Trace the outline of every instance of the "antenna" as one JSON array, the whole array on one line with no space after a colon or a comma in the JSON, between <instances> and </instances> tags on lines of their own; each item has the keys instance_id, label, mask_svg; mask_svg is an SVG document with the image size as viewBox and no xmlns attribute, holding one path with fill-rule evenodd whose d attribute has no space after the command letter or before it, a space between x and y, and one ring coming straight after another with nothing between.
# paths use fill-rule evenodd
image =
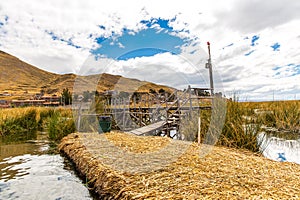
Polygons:
<instances>
[{"instance_id":1,"label":"antenna","mask_svg":"<svg viewBox=\"0 0 300 200\"><path fill-rule=\"evenodd\" d=\"M213 75L212 70L211 57L210 46L210 42L207 42L208 48L209 57L208 61L205 66L205 68L208 68L209 70L210 85L211 95L212 97L214 94L214 90Z\"/></svg>"}]
</instances>

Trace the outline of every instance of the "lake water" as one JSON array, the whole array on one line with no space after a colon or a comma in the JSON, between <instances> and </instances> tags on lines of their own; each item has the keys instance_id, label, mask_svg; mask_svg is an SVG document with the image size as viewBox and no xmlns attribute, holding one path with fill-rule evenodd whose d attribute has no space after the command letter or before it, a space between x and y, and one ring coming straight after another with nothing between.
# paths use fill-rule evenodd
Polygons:
<instances>
[{"instance_id":1,"label":"lake water","mask_svg":"<svg viewBox=\"0 0 300 200\"><path fill-rule=\"evenodd\" d=\"M261 147L263 151L263 155L268 158L274 160L282 162L293 162L299 164L300 164L300 138L299 134L283 133L271 134L261 133L259 136L260 140L263 140Z\"/></svg>"},{"instance_id":2,"label":"lake water","mask_svg":"<svg viewBox=\"0 0 300 200\"><path fill-rule=\"evenodd\" d=\"M0 142L0 200L12 199L41 200L39 199L68 200L77 200L93 199L93 198L89 191L73 171L69 162L58 154L48 154L49 150L49 142L45 133L39 133L27 138L23 141L17 141L13 142L3 141Z\"/></svg>"},{"instance_id":3,"label":"lake water","mask_svg":"<svg viewBox=\"0 0 300 200\"><path fill-rule=\"evenodd\" d=\"M87 188L77 176L69 162L58 154L49 154L50 145L46 133L40 132L37 134L31 135L20 141L0 141L0 200L15 199L38 200L42 199L65 200L75 200L96 199L89 192ZM300 164L300 138L283 138L270 135L263 135L264 133L260 134L260 136L263 140L264 156L273 160L293 162Z\"/></svg>"}]
</instances>

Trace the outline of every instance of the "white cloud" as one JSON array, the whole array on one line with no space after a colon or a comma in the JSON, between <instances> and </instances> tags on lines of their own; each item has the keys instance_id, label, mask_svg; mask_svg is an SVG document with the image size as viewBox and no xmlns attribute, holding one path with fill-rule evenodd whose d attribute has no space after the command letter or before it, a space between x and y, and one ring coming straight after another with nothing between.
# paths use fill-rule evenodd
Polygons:
<instances>
[{"instance_id":1,"label":"white cloud","mask_svg":"<svg viewBox=\"0 0 300 200\"><path fill-rule=\"evenodd\" d=\"M126 61L115 61L111 59L101 58L96 61L93 57L89 57L82 68L81 74L87 74L108 73L117 75L121 75L126 77L153 82L160 84L182 89L187 88L188 85L197 86L207 87L208 79L208 74L207 69L204 68L204 64L200 66L195 66L188 60L181 56L173 55L169 53L163 53L161 54L157 54L152 57L145 57L133 58Z\"/></svg>"},{"instance_id":2,"label":"white cloud","mask_svg":"<svg viewBox=\"0 0 300 200\"><path fill-rule=\"evenodd\" d=\"M197 41L202 49L200 54L188 54L194 50L192 46L183 48L182 58L162 53L153 57L138 58L116 62L106 59L105 64L114 63L109 72L116 73L129 73L137 78L146 79L145 75L155 81L164 84L163 80L169 75L169 81L180 87L190 82L191 84L202 83L197 79L197 75L193 76L188 72L193 71L187 61L196 60L195 66L201 68L206 61L207 52L206 41L211 41L212 56L214 67L219 73L224 81L224 87L228 94L232 91L238 90L250 100L265 98L270 100L274 92L293 99L296 93L300 98L299 75L291 76L286 70L281 73L280 78L276 77L273 68L277 66L285 66L291 63L300 64L300 25L299 2L291 0L287 2L279 0L258 1L236 0L224 1L220 0L200 1L196 4L192 1L165 1L157 0L145 2L141 1L122 1L112 0L104 2L88 0L84 1L53 0L47 1L29 0L25 1L12 0L0 2L0 22L9 17L7 23L0 27L0 46L1 50L8 52L29 63L49 71L60 73L74 72L79 73L94 73L100 70L95 66L84 71L81 67L88 57L90 50L100 45L94 42L95 38L101 36L109 37L113 33L122 35L122 28L127 28L134 31L141 30L145 25L138 22L155 18L163 18L170 19L176 16L176 20L170 23L176 30L186 29L190 32L179 32L178 36L183 37L198 38ZM252 35L259 35L258 45L250 46ZM270 46L276 43L280 44L279 51L273 51ZM53 33L59 39L53 40L49 32ZM160 76L152 74L152 71L161 72ZM80 48L68 45L68 40ZM201 71L207 79L205 68ZM249 51L254 51L251 55L245 56ZM98 25L103 25L106 29L100 29ZM144 70L140 70L139 66L145 66ZM232 43L230 47L222 48ZM243 39L249 37L248 41ZM166 70L166 74L162 69Z\"/></svg>"},{"instance_id":3,"label":"white cloud","mask_svg":"<svg viewBox=\"0 0 300 200\"><path fill-rule=\"evenodd\" d=\"M254 33L262 30L266 28L275 27L279 25L284 24L296 18L300 19L300 13L298 12L300 8L300 2L295 0L284 1L280 0L264 0L266 1L254 0L251 1L247 0L236 0L230 9L222 9L217 15L219 19L218 24L227 26L233 29L236 29L241 32L248 33Z\"/></svg>"}]
</instances>

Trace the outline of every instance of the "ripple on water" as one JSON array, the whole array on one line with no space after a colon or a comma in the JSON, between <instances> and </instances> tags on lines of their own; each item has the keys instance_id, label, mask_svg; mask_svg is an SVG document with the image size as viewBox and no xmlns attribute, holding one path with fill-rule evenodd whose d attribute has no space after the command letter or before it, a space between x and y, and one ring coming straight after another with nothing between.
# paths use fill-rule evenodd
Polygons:
<instances>
[{"instance_id":1,"label":"ripple on water","mask_svg":"<svg viewBox=\"0 0 300 200\"><path fill-rule=\"evenodd\" d=\"M19 156L11 157L3 159L0 163L0 199L19 199L17 198L26 199L92 199L86 187L85 188L80 179L76 177L72 171L64 170L64 159L59 155L36 155L27 154Z\"/></svg>"}]
</instances>

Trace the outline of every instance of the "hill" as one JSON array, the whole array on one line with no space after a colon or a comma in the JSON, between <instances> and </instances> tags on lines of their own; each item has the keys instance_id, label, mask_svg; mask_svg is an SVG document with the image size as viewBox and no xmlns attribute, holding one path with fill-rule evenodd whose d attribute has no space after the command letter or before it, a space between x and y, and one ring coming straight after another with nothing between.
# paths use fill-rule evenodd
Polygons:
<instances>
[{"instance_id":1,"label":"hill","mask_svg":"<svg viewBox=\"0 0 300 200\"><path fill-rule=\"evenodd\" d=\"M46 83L51 81L57 77L57 75L52 73L41 70L35 67L24 62L13 56L2 51L0 51L0 68L1 72L0 77L0 92L6 92L19 95L23 93L32 92L39 92L40 88Z\"/></svg>"},{"instance_id":2,"label":"hill","mask_svg":"<svg viewBox=\"0 0 300 200\"><path fill-rule=\"evenodd\" d=\"M91 91L96 89L100 92L110 90L114 90L130 92L133 90L148 92L150 88L157 91L161 88L167 90L171 89L168 87L134 79L125 78L121 76L108 74L102 74L86 76L78 76L74 74L64 74L62 75L48 72L26 63L14 56L0 50L0 94L6 94L3 98L9 99L20 98L26 99L37 93L43 92L48 95L59 95L65 87L72 91L76 80L77 90L79 87L81 91L87 90Z\"/></svg>"}]
</instances>

